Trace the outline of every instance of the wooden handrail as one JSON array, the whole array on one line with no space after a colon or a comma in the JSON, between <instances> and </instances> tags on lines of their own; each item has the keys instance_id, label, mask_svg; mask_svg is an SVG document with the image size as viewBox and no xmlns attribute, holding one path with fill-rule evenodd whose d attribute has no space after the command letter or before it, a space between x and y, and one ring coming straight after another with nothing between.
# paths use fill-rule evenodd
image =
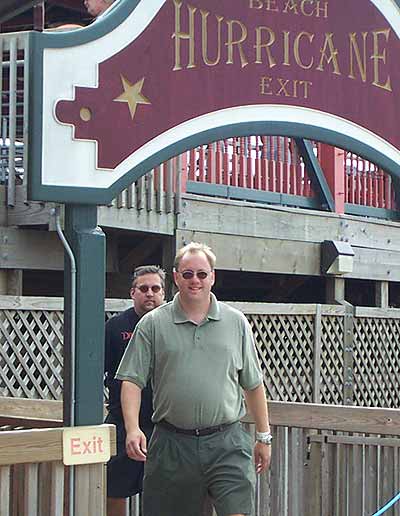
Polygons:
<instances>
[{"instance_id":1,"label":"wooden handrail","mask_svg":"<svg viewBox=\"0 0 400 516\"><path fill-rule=\"evenodd\" d=\"M63 457L63 428L53 428L49 429L38 429L0 432L0 465L22 464L48 462L53 461L61 461ZM110 432L111 448L111 455L116 455L116 431L114 425L103 424L97 426L100 428L108 428Z\"/></svg>"},{"instance_id":2,"label":"wooden handrail","mask_svg":"<svg viewBox=\"0 0 400 516\"><path fill-rule=\"evenodd\" d=\"M400 436L400 409L392 409L350 406L344 406L275 401L269 401L268 406L271 425L276 426L337 431ZM253 422L251 417L247 416L243 420L249 423Z\"/></svg>"},{"instance_id":3,"label":"wooden handrail","mask_svg":"<svg viewBox=\"0 0 400 516\"><path fill-rule=\"evenodd\" d=\"M330 405L275 401L268 401L271 424L275 426L285 426L290 427L365 433L400 436L400 409L393 409L366 407ZM45 423L52 421L61 426L62 420L62 402L58 401L25 399L0 397L0 424L8 424L3 422L7 417L22 425L22 421L32 421ZM247 422L252 422L251 417L247 416L243 419Z\"/></svg>"},{"instance_id":4,"label":"wooden handrail","mask_svg":"<svg viewBox=\"0 0 400 516\"><path fill-rule=\"evenodd\" d=\"M17 425L25 427L51 427L62 426L63 416L63 405L62 401L45 400L5 397L0 397L0 425Z\"/></svg>"}]
</instances>

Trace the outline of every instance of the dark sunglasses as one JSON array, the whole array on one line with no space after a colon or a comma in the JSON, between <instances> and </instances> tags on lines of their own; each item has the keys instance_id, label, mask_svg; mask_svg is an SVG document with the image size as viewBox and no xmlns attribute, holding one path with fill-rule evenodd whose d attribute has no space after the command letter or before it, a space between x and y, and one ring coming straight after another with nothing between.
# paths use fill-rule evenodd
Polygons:
<instances>
[{"instance_id":1,"label":"dark sunglasses","mask_svg":"<svg viewBox=\"0 0 400 516\"><path fill-rule=\"evenodd\" d=\"M196 275L198 279L202 280L206 279L211 272L212 271L206 272L208 271L196 271L196 272L189 270L185 270L187 271L180 272L178 271L185 280L187 280L191 279Z\"/></svg>"},{"instance_id":2,"label":"dark sunglasses","mask_svg":"<svg viewBox=\"0 0 400 516\"><path fill-rule=\"evenodd\" d=\"M147 285L141 285L141 286L134 287L138 289L143 293L147 293L149 289L151 289L153 293L158 293L161 291L162 287L159 285L154 285L150 287Z\"/></svg>"}]
</instances>

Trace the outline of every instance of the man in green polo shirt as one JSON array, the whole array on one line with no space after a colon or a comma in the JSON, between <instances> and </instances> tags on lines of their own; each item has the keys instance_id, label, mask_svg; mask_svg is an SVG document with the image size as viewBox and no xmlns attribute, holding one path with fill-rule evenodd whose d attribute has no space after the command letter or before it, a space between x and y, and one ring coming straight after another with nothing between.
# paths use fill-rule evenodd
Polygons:
<instances>
[{"instance_id":1,"label":"man in green polo shirt","mask_svg":"<svg viewBox=\"0 0 400 516\"><path fill-rule=\"evenodd\" d=\"M261 373L250 326L243 314L215 298L211 291L215 281L215 256L209 247L198 243L191 243L180 250L175 258L174 279L179 291L172 301L152 311L143 317L137 326L115 377L123 381L121 399L127 435L126 442L127 452L131 459L145 461L143 504L145 516L201 516L205 497L209 493L219 516L242 516L252 514L254 506L255 475L268 469L271 455L271 439L266 400ZM155 428L148 450L146 439L138 424L141 393L150 378L152 383ZM242 427L239 420L245 413L244 399L255 421L257 434L254 449L251 437Z\"/></svg>"}]
</instances>

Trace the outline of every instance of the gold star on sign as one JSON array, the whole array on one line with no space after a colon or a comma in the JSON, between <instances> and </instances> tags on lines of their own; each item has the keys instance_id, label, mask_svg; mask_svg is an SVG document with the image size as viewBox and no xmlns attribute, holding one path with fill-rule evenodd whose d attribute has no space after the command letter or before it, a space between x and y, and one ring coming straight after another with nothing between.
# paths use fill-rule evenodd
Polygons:
<instances>
[{"instance_id":1,"label":"gold star on sign","mask_svg":"<svg viewBox=\"0 0 400 516\"><path fill-rule=\"evenodd\" d=\"M144 104L151 105L151 103L141 92L144 82L145 78L143 78L139 81L134 84L130 83L122 74L121 79L123 85L124 91L121 95L114 99L112 101L121 102L127 102L129 107L130 113L133 121L135 115L136 109L138 104Z\"/></svg>"}]
</instances>

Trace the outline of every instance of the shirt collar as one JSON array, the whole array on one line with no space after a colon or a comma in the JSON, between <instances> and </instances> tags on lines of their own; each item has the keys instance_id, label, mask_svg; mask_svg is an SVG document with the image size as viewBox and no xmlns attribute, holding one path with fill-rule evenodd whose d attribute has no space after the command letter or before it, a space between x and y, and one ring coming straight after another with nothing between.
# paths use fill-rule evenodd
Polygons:
<instances>
[{"instance_id":1,"label":"shirt collar","mask_svg":"<svg viewBox=\"0 0 400 516\"><path fill-rule=\"evenodd\" d=\"M190 320L186 314L183 310L179 301L179 292L174 296L172 304L173 312L173 317L174 323L178 324L181 323L190 322ZM207 316L207 320L220 320L220 308L216 296L212 293L210 293L211 302Z\"/></svg>"}]
</instances>

